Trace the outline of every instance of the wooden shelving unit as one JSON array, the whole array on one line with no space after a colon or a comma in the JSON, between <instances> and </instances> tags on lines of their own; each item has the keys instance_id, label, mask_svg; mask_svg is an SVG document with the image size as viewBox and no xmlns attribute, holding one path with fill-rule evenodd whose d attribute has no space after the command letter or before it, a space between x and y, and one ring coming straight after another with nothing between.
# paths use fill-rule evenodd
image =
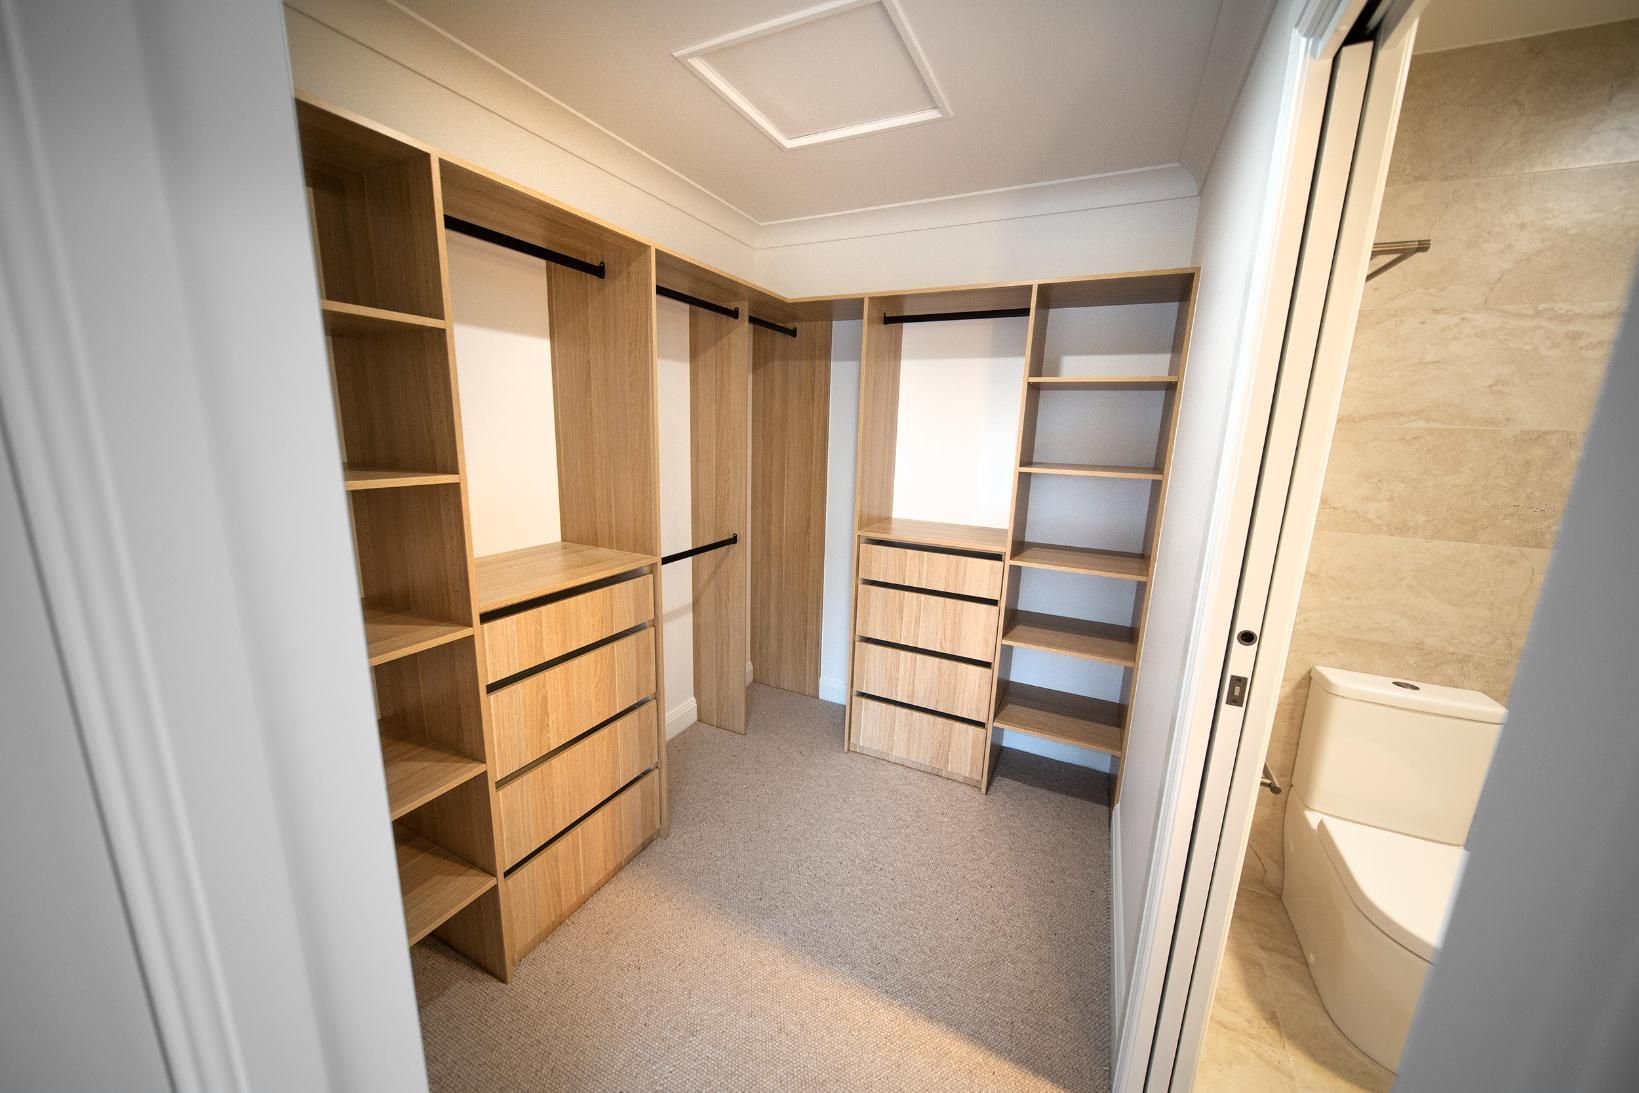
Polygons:
<instances>
[{"instance_id":1,"label":"wooden shelving unit","mask_svg":"<svg viewBox=\"0 0 1639 1093\"><path fill-rule=\"evenodd\" d=\"M1007 539L1007 529L999 528L898 518L889 518L874 521L859 530L860 537L955 549L999 552L1005 550Z\"/></svg>"},{"instance_id":2,"label":"wooden shelving unit","mask_svg":"<svg viewBox=\"0 0 1639 1093\"><path fill-rule=\"evenodd\" d=\"M1030 376L1027 381L1030 388L1037 390L1143 391L1163 391L1176 387L1180 377L1164 375L1160 376L1080 376L1072 377L1050 376Z\"/></svg>"},{"instance_id":3,"label":"wooden shelving unit","mask_svg":"<svg viewBox=\"0 0 1639 1093\"><path fill-rule=\"evenodd\" d=\"M459 475L375 467L344 466L344 486L348 491L432 485L459 484L461 480Z\"/></svg>"},{"instance_id":4,"label":"wooden shelving unit","mask_svg":"<svg viewBox=\"0 0 1639 1093\"><path fill-rule=\"evenodd\" d=\"M1082 477L1091 477L1145 480L1159 480L1164 472L1160 468L1066 463L1032 463L1019 467L1020 473Z\"/></svg>"},{"instance_id":5,"label":"wooden shelving unit","mask_svg":"<svg viewBox=\"0 0 1639 1093\"><path fill-rule=\"evenodd\" d=\"M1002 684L994 724L998 727L1078 747L1087 748L1117 756L1122 754L1127 709L1121 704L1009 681Z\"/></svg>"},{"instance_id":6,"label":"wooden shelving unit","mask_svg":"<svg viewBox=\"0 0 1639 1093\"><path fill-rule=\"evenodd\" d=\"M1144 556L1126 552L1097 550L1089 547L1021 542L1012 551L1010 561L1015 566L1053 570L1127 580L1146 581L1149 571L1149 562Z\"/></svg>"},{"instance_id":7,"label":"wooden shelving unit","mask_svg":"<svg viewBox=\"0 0 1639 1093\"><path fill-rule=\"evenodd\" d=\"M1136 664L1137 651L1136 634L1133 627L1038 612L1015 610L1009 613L1002 635L1002 644L1020 648L1030 648L1061 655L1131 667Z\"/></svg>"},{"instance_id":8,"label":"wooden shelving unit","mask_svg":"<svg viewBox=\"0 0 1639 1093\"><path fill-rule=\"evenodd\" d=\"M495 876L473 866L427 838L406 830L396 830L395 835L400 883L410 944L416 944L470 906L477 899L495 888L497 881Z\"/></svg>"},{"instance_id":9,"label":"wooden shelving unit","mask_svg":"<svg viewBox=\"0 0 1639 1093\"><path fill-rule=\"evenodd\" d=\"M370 665L377 666L472 635L472 627L424 617L405 612L397 612L365 606L363 612Z\"/></svg>"},{"instance_id":10,"label":"wooden shelving unit","mask_svg":"<svg viewBox=\"0 0 1639 1093\"><path fill-rule=\"evenodd\" d=\"M381 736L391 819L398 820L410 812L486 771L485 763L439 747L398 738L384 732Z\"/></svg>"}]
</instances>

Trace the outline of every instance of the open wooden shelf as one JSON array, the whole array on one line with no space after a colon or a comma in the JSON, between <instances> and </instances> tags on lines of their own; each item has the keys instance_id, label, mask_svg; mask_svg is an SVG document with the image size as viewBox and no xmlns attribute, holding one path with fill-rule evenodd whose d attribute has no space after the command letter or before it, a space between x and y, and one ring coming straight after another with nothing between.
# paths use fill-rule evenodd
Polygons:
<instances>
[{"instance_id":1,"label":"open wooden shelf","mask_svg":"<svg viewBox=\"0 0 1639 1093\"><path fill-rule=\"evenodd\" d=\"M486 765L481 761L468 758L444 749L384 734L381 738L391 819L395 820L487 770Z\"/></svg>"},{"instance_id":2,"label":"open wooden shelf","mask_svg":"<svg viewBox=\"0 0 1639 1093\"><path fill-rule=\"evenodd\" d=\"M1001 554L1006 552L1008 532L1005 528L988 527L898 518L877 521L861 529L859 535L863 538L888 540L949 548L988 552Z\"/></svg>"},{"instance_id":3,"label":"open wooden shelf","mask_svg":"<svg viewBox=\"0 0 1639 1093\"><path fill-rule=\"evenodd\" d=\"M1159 480L1163 473L1160 468L1066 463L1039 462L1026 464L1018 468L1021 473L1067 476L1149 480Z\"/></svg>"},{"instance_id":4,"label":"open wooden shelf","mask_svg":"<svg viewBox=\"0 0 1639 1093\"><path fill-rule=\"evenodd\" d=\"M495 885L496 878L468 863L424 837L395 827L398 865L409 943L416 944Z\"/></svg>"},{"instance_id":5,"label":"open wooden shelf","mask_svg":"<svg viewBox=\"0 0 1639 1093\"><path fill-rule=\"evenodd\" d=\"M1046 739L1120 756L1122 749L1122 727L1127 711L1120 704L1014 682L1003 684L994 723L998 727Z\"/></svg>"},{"instance_id":6,"label":"open wooden shelf","mask_svg":"<svg viewBox=\"0 0 1639 1093\"><path fill-rule=\"evenodd\" d=\"M456 474L346 465L343 469L346 490L351 491L460 483L460 476Z\"/></svg>"},{"instance_id":7,"label":"open wooden shelf","mask_svg":"<svg viewBox=\"0 0 1639 1093\"><path fill-rule=\"evenodd\" d=\"M325 330L330 336L354 336L399 331L409 328L430 328L443 330L447 324L443 319L326 299L321 301Z\"/></svg>"},{"instance_id":8,"label":"open wooden shelf","mask_svg":"<svg viewBox=\"0 0 1639 1093\"><path fill-rule=\"evenodd\" d=\"M1125 552L1103 551L1080 547L1024 542L1014 552L1011 560L1014 565L1129 580L1144 581L1148 579L1148 561L1144 556Z\"/></svg>"},{"instance_id":9,"label":"open wooden shelf","mask_svg":"<svg viewBox=\"0 0 1639 1093\"><path fill-rule=\"evenodd\" d=\"M476 595L478 610L482 613L492 611L658 563L656 556L566 542L559 542L475 558Z\"/></svg>"},{"instance_id":10,"label":"open wooden shelf","mask_svg":"<svg viewBox=\"0 0 1639 1093\"><path fill-rule=\"evenodd\" d=\"M1009 615L1002 639L1003 645L1040 650L1078 658L1128 666L1136 664L1136 635L1132 628L1113 624L1027 611L1014 611Z\"/></svg>"},{"instance_id":11,"label":"open wooden shelf","mask_svg":"<svg viewBox=\"0 0 1639 1093\"><path fill-rule=\"evenodd\" d=\"M363 610L370 664L374 666L471 635L471 627L407 613L365 606Z\"/></svg>"},{"instance_id":12,"label":"open wooden shelf","mask_svg":"<svg viewBox=\"0 0 1639 1093\"><path fill-rule=\"evenodd\" d=\"M1170 375L1155 376L1109 376L1053 377L1032 376L1027 379L1031 387L1047 390L1095 390L1118 391L1147 390L1166 390L1177 386L1178 377Z\"/></svg>"}]
</instances>

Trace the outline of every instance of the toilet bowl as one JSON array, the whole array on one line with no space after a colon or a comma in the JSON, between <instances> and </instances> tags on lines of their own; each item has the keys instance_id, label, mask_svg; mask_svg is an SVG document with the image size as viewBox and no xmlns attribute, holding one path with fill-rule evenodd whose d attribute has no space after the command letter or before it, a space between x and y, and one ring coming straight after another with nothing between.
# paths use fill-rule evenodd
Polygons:
<instances>
[{"instance_id":1,"label":"toilet bowl","mask_svg":"<svg viewBox=\"0 0 1639 1093\"><path fill-rule=\"evenodd\" d=\"M1482 694L1319 667L1314 669L1284 829L1286 866L1283 899L1325 1007L1340 1030L1366 1054L1391 1071L1397 1067L1427 969L1437 958L1448 909L1463 868L1467 831L1505 710Z\"/></svg>"}]
</instances>

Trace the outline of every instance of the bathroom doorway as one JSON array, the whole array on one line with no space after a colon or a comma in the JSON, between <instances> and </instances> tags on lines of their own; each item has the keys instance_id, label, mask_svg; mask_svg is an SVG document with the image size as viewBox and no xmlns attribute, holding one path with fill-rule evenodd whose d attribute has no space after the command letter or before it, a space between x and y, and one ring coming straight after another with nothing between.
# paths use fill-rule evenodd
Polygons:
<instances>
[{"instance_id":1,"label":"bathroom doorway","mask_svg":"<svg viewBox=\"0 0 1639 1093\"><path fill-rule=\"evenodd\" d=\"M1284 593L1297 603L1277 695L1261 716L1272 722L1223 949L1193 1073L1199 1090L1388 1089L1394 1081L1392 1051L1366 1052L1345 1030L1335 981L1329 1004L1310 969L1323 939L1300 937L1290 915L1289 810L1303 806L1301 750L1306 727L1317 723L1310 691L1317 667L1463 692L1505 706L1639 251L1639 104L1618 92L1639 68L1639 19L1416 55L1412 60L1375 237L1396 247L1375 258L1364 288L1335 422L1325 443L1299 449L1300 473L1323 474L1312 541ZM1187 1051L1181 1049L1173 1088L1187 1088ZM1249 705L1245 741L1257 738ZM1450 892L1417 894L1443 904Z\"/></svg>"}]
</instances>

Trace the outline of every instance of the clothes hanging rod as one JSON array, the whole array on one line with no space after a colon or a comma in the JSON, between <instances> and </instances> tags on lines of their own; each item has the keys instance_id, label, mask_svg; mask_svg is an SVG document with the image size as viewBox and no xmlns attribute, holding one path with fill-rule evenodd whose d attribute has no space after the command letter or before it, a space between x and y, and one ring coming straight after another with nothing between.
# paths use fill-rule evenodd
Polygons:
<instances>
[{"instance_id":1,"label":"clothes hanging rod","mask_svg":"<svg viewBox=\"0 0 1639 1093\"><path fill-rule=\"evenodd\" d=\"M1432 241L1426 238L1374 243L1371 253L1373 257L1394 254L1410 254L1423 253L1431 250Z\"/></svg>"},{"instance_id":2,"label":"clothes hanging rod","mask_svg":"<svg viewBox=\"0 0 1639 1093\"><path fill-rule=\"evenodd\" d=\"M999 318L1026 317L1030 314L1030 308L1001 308L993 309L911 315L885 315L883 320L885 325L896 325L914 323Z\"/></svg>"},{"instance_id":3,"label":"clothes hanging rod","mask_svg":"<svg viewBox=\"0 0 1639 1093\"><path fill-rule=\"evenodd\" d=\"M601 262L594 264L571 256L447 214L444 218L445 229L474 238L603 279L606 273L605 263Z\"/></svg>"},{"instance_id":4,"label":"clothes hanging rod","mask_svg":"<svg viewBox=\"0 0 1639 1093\"><path fill-rule=\"evenodd\" d=\"M797 328L784 326L751 314L748 321L753 325L795 339L798 335Z\"/></svg>"},{"instance_id":5,"label":"clothes hanging rod","mask_svg":"<svg viewBox=\"0 0 1639 1093\"><path fill-rule=\"evenodd\" d=\"M657 284L656 293L661 296L733 319L738 319L740 310L736 307L728 307L663 286Z\"/></svg>"},{"instance_id":6,"label":"clothes hanging rod","mask_svg":"<svg viewBox=\"0 0 1639 1093\"><path fill-rule=\"evenodd\" d=\"M737 532L726 538L705 545L697 546L661 557L661 564L668 564L704 553L738 544L738 534Z\"/></svg>"}]
</instances>

